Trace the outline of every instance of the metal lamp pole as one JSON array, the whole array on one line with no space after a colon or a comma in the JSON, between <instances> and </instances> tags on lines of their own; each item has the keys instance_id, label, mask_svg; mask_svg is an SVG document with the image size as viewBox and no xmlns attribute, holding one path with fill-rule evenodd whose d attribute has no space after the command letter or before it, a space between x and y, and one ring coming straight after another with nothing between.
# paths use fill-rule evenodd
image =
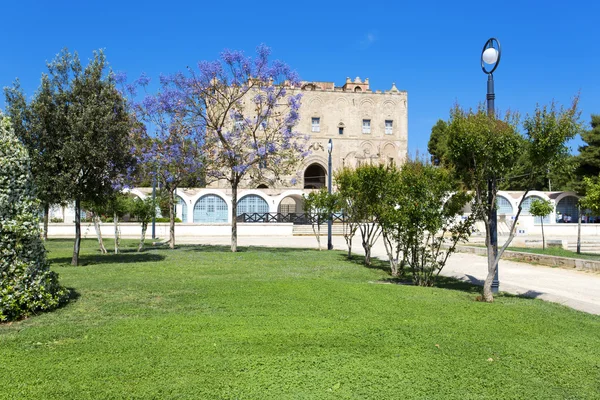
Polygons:
<instances>
[{"instance_id":1,"label":"metal lamp pole","mask_svg":"<svg viewBox=\"0 0 600 400\"><path fill-rule=\"evenodd\" d=\"M490 117L495 117L495 98L493 73L496 69L500 61L501 55L501 49L499 41L495 38L490 38L483 47L481 55L481 67L484 73L488 75L487 88L487 112ZM496 189L496 182L495 177L488 177L488 206L490 210L490 243L493 250L494 260L497 256L498 252L497 223L497 208L495 204L492 204L493 198L493 193ZM495 275L492 284L492 292L496 294L499 290L499 265L495 265Z\"/></svg>"},{"instance_id":2,"label":"metal lamp pole","mask_svg":"<svg viewBox=\"0 0 600 400\"><path fill-rule=\"evenodd\" d=\"M153 173L152 188L152 204L153 208L152 221L152 239L156 238L155 234L156 232L156 183L157 179L156 174L156 169L154 175Z\"/></svg>"},{"instance_id":3,"label":"metal lamp pole","mask_svg":"<svg viewBox=\"0 0 600 400\"><path fill-rule=\"evenodd\" d=\"M333 143L330 137L327 147L328 155L328 194L331 195L332 191L332 155ZM332 215L330 212L328 220L328 241L327 250L333 250L332 237Z\"/></svg>"}]
</instances>

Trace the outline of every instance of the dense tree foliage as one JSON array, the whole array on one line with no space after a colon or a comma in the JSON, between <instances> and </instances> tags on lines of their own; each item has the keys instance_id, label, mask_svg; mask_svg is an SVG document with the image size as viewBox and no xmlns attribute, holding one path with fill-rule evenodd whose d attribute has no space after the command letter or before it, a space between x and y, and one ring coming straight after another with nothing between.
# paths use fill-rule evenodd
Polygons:
<instances>
[{"instance_id":1,"label":"dense tree foliage","mask_svg":"<svg viewBox=\"0 0 600 400\"><path fill-rule=\"evenodd\" d=\"M585 193L585 189L589 186L584 181L584 177L595 179L599 176L600 172L600 115L591 115L591 129L586 131L581 134L582 139L585 144L579 147L579 154L577 157L578 164L575 172L578 178L578 184L576 188L578 192Z\"/></svg>"},{"instance_id":2,"label":"dense tree foliage","mask_svg":"<svg viewBox=\"0 0 600 400\"><path fill-rule=\"evenodd\" d=\"M14 134L9 123L9 119L0 114L0 290L0 321L19 319L40 311L51 310L67 300L68 292L58 283L58 275L50 271L39 229L39 202L36 198L27 151Z\"/></svg>"},{"instance_id":3,"label":"dense tree foliage","mask_svg":"<svg viewBox=\"0 0 600 400\"><path fill-rule=\"evenodd\" d=\"M36 193L44 211L44 239L47 239L49 209L51 204L64 204L69 199L66 193L61 187L60 181L67 168L64 164L61 153L63 144L67 137L67 132L64 128L67 120L66 109L60 105L63 97L60 92L67 89L62 87L62 82L52 74L43 74L40 86L29 105L17 79L13 87L5 87L5 93L8 115L11 119L16 134L27 149L30 155L32 174L36 189Z\"/></svg>"},{"instance_id":4,"label":"dense tree foliage","mask_svg":"<svg viewBox=\"0 0 600 400\"><path fill-rule=\"evenodd\" d=\"M77 266L81 234L80 218L82 201L93 203L102 203L120 189L121 182L135 162L132 152L132 142L130 134L133 124L131 116L127 113L125 101L116 87L113 75L108 73L106 58L102 51L95 52L93 58L85 68L81 64L77 53L71 54L65 48L48 64L49 74L42 76L42 84L32 104L27 107L20 99L18 85L7 92L11 109L24 108L19 129L34 156L35 173L47 168L47 172L41 172L36 178L42 189L42 200L47 203L69 200L75 202L75 240L72 263Z\"/></svg>"}]
</instances>

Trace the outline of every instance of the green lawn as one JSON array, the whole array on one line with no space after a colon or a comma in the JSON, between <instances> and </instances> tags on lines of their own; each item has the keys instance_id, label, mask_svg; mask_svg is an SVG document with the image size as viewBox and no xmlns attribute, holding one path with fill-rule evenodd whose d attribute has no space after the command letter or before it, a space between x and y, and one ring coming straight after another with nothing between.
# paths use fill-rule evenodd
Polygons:
<instances>
[{"instance_id":1,"label":"green lawn","mask_svg":"<svg viewBox=\"0 0 600 400\"><path fill-rule=\"evenodd\" d=\"M15 399L362 399L600 399L600 318L550 303L505 295L491 305L474 301L478 289L447 280L440 289L382 283L389 277L382 268L365 268L358 263L346 261L342 252L250 248L234 254L221 247L188 246L172 251L160 248L137 254L132 247L120 255L98 255L94 241L83 241L82 267L69 267L72 241L58 240L49 242L49 255L63 283L74 291L75 300L62 309L8 325L0 325L0 398Z\"/></svg>"},{"instance_id":2,"label":"green lawn","mask_svg":"<svg viewBox=\"0 0 600 400\"><path fill-rule=\"evenodd\" d=\"M585 253L577 254L576 252L568 250L558 247L546 247L546 249L539 248L523 247L508 247L507 250L512 251L529 253L561 257L573 258L587 260L591 260L600 261L600 254L589 253ZM486 246L482 244L469 244L469 247L480 247L484 248Z\"/></svg>"},{"instance_id":3,"label":"green lawn","mask_svg":"<svg viewBox=\"0 0 600 400\"><path fill-rule=\"evenodd\" d=\"M577 259L592 260L600 261L600 254L585 253L577 254L576 252L557 247L548 247L543 250L539 248L510 247L509 246L508 250L538 254L548 255L560 257L577 258Z\"/></svg>"}]
</instances>

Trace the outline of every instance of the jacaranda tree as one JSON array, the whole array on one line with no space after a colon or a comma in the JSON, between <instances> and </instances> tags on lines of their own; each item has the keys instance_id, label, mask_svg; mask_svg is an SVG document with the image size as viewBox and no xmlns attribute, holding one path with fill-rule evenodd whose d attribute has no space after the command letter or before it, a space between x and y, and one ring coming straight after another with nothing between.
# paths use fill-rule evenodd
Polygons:
<instances>
[{"instance_id":1,"label":"jacaranda tree","mask_svg":"<svg viewBox=\"0 0 600 400\"><path fill-rule=\"evenodd\" d=\"M36 198L28 154L24 147L13 133L8 119L0 113L0 321L19 319L35 312L49 310L58 306L68 298L68 291L59 285L57 275L49 269L45 250L40 236L39 225L39 202Z\"/></svg>"},{"instance_id":2,"label":"jacaranda tree","mask_svg":"<svg viewBox=\"0 0 600 400\"><path fill-rule=\"evenodd\" d=\"M170 248L175 248L175 191L184 182L191 182L198 183L202 175L204 160L201 151L201 145L204 139L202 125L197 123L193 118L189 118L185 105L186 98L181 90L173 87L168 79L161 77L161 88L154 94L146 94L140 102L131 102L138 118L146 123L145 129L138 130L137 145L136 151L139 156L138 174L151 175L168 195L170 230L169 244ZM143 75L133 85L147 89L150 79ZM135 87L128 86L131 98L135 95ZM117 75L117 80L124 81L124 75Z\"/></svg>"},{"instance_id":3,"label":"jacaranda tree","mask_svg":"<svg viewBox=\"0 0 600 400\"><path fill-rule=\"evenodd\" d=\"M232 211L231 251L237 251L237 211L238 189L240 183L276 182L296 172L296 167L303 157L307 155L306 145L308 138L293 130L299 119L300 95L293 93L292 88L299 87L299 77L286 63L278 61L269 62L270 49L262 45L257 48L257 54L255 58L245 56L242 52L225 50L218 61L201 61L196 70L190 69L188 74L177 74L169 78L170 87L174 88L180 93L186 119L195 123L187 125L201 129L204 135L201 142L207 181L214 180L226 181L232 190Z\"/></svg>"}]
</instances>

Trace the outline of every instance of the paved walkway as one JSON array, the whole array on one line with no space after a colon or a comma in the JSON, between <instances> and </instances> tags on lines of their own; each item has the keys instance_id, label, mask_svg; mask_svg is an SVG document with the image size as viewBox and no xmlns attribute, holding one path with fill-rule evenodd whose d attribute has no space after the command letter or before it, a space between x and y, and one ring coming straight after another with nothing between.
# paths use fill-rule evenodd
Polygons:
<instances>
[{"instance_id":1,"label":"paved walkway","mask_svg":"<svg viewBox=\"0 0 600 400\"><path fill-rule=\"evenodd\" d=\"M524 295L558 303L586 312L600 315L600 274L596 273L540 266L505 260L501 260L499 268L500 280L500 290L511 293ZM476 284L482 284L488 271L485 257L464 253L455 253L450 258L441 274L467 280ZM315 236L274 237L260 237L238 237L238 246L294 247L299 248L318 248ZM179 244L187 243L217 245L230 245L230 237L215 237L177 238ZM383 243L380 239L373 248L373 255L383 259L387 259ZM334 249L347 250L343 237L333 236ZM354 240L354 252L360 254L362 250L359 240ZM327 241L325 236L321 242L326 249Z\"/></svg>"}]
</instances>

